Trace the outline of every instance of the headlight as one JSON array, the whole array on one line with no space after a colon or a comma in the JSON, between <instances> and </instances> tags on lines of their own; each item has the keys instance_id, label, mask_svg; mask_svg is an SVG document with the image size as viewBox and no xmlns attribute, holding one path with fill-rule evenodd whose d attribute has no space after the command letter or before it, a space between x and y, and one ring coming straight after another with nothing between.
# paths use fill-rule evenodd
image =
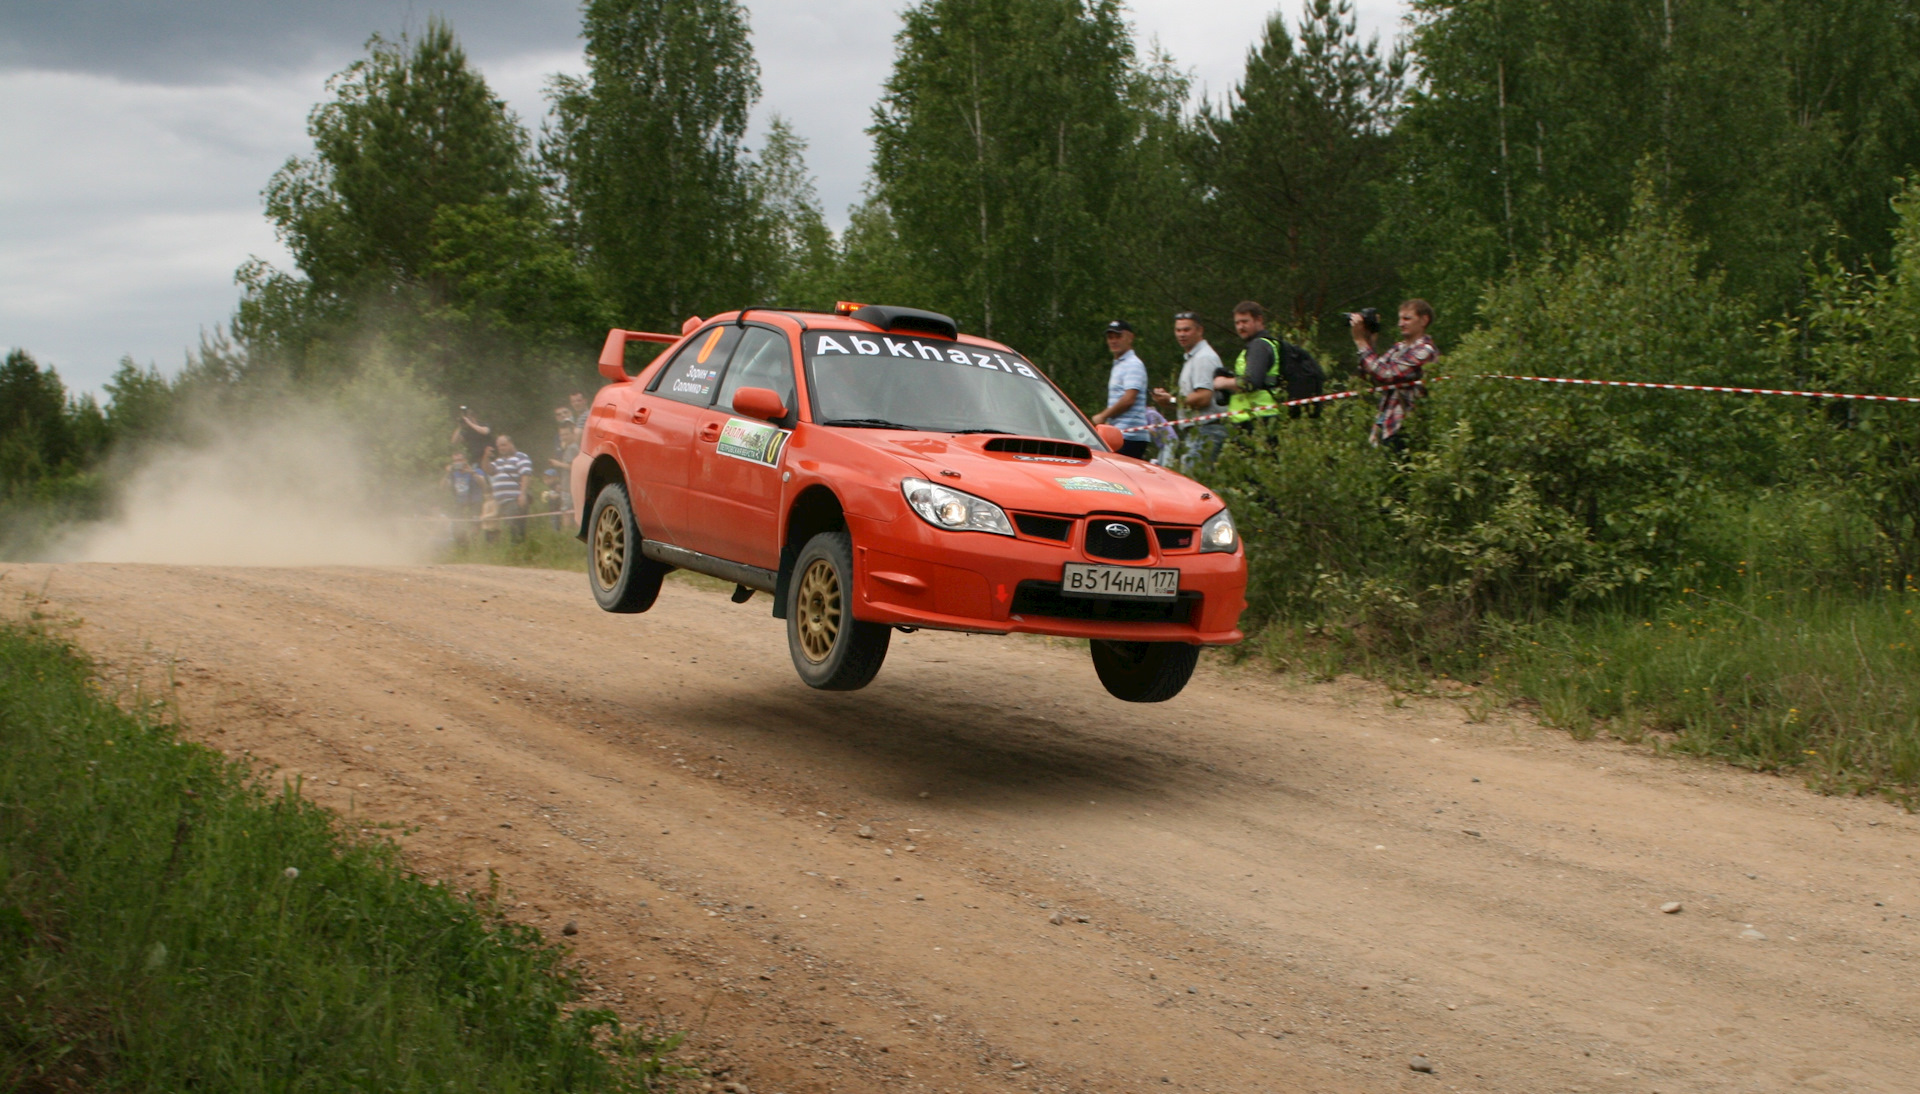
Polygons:
<instances>
[{"instance_id":1,"label":"headlight","mask_svg":"<svg viewBox=\"0 0 1920 1094\"><path fill-rule=\"evenodd\" d=\"M1229 512L1224 509L1203 523L1199 536L1201 552L1231 552L1238 546L1237 532Z\"/></svg>"},{"instance_id":2,"label":"headlight","mask_svg":"<svg viewBox=\"0 0 1920 1094\"><path fill-rule=\"evenodd\" d=\"M1015 532L1004 511L996 505L978 497L916 478L902 479L901 489L910 507L930 524L946 530L986 532L1011 536Z\"/></svg>"}]
</instances>

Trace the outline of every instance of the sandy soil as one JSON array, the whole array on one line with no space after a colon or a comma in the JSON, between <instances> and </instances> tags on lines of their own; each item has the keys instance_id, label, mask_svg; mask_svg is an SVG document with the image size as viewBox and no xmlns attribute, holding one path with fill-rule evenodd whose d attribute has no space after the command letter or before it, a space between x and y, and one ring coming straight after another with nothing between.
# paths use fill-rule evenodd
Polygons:
<instances>
[{"instance_id":1,"label":"sandy soil","mask_svg":"<svg viewBox=\"0 0 1920 1094\"><path fill-rule=\"evenodd\" d=\"M1071 643L929 634L899 636L876 684L850 696L811 692L796 680L764 595L737 607L712 590L672 581L650 615L601 615L578 575L476 567L274 569L13 566L0 579L10 613L34 603L102 660L108 678L175 694L195 736L300 775L312 796L368 823L398 823L421 870L476 888L496 871L519 916L555 931L571 919L603 1003L693 1033L688 1052L758 1094L828 1091L1909 1091L1920 1089L1919 823L1888 804L1814 796L1795 783L1537 730L1519 719L1470 722L1464 702L1393 699L1368 684L1303 685L1207 662L1183 697L1155 708L1111 701Z\"/></svg>"}]
</instances>

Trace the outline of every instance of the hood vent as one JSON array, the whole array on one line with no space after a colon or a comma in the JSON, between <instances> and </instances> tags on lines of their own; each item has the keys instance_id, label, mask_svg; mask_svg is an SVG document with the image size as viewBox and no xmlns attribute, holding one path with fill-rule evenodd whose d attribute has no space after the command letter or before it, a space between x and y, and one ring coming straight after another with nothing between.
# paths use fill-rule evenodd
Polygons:
<instances>
[{"instance_id":1,"label":"hood vent","mask_svg":"<svg viewBox=\"0 0 1920 1094\"><path fill-rule=\"evenodd\" d=\"M1085 461L1091 460L1092 451L1088 446L1076 443L1046 439L1015 437L993 437L984 444L985 451Z\"/></svg>"}]
</instances>

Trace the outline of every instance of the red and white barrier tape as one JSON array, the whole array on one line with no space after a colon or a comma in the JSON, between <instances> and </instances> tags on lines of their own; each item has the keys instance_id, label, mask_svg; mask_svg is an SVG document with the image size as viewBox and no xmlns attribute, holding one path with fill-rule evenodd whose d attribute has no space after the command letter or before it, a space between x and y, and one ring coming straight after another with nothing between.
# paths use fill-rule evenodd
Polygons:
<instances>
[{"instance_id":1,"label":"red and white barrier tape","mask_svg":"<svg viewBox=\"0 0 1920 1094\"><path fill-rule=\"evenodd\" d=\"M1167 421L1168 426L1179 428L1246 415L1257 417L1274 417L1280 409L1376 394L1383 392L1427 383L1461 379L1486 379L1575 385L1794 397L1920 404L1920 396L1903 396L1783 389L1769 389L1723 386L1533 376L1510 374L1483 374L1469 377L1435 376L1422 381L1406 382L1362 390L1345 391L1277 403L1270 406L1214 413Z\"/></svg>"}]
</instances>

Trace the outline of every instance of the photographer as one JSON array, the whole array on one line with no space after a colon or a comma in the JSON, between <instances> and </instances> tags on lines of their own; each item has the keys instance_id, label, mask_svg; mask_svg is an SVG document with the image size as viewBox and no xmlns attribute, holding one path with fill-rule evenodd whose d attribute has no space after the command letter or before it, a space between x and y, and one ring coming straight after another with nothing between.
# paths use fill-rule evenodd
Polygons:
<instances>
[{"instance_id":1,"label":"photographer","mask_svg":"<svg viewBox=\"0 0 1920 1094\"><path fill-rule=\"evenodd\" d=\"M1438 359L1437 349L1426 333L1435 316L1429 302L1416 298L1400 304L1398 318L1401 340L1385 352L1375 351L1374 340L1379 328L1379 315L1372 308L1349 314L1350 329L1359 355L1359 372L1376 386L1403 385L1382 392L1378 410L1370 435L1370 444L1384 446L1396 454L1404 453L1407 444L1403 429L1406 417L1422 390L1423 370Z\"/></svg>"}]
</instances>

